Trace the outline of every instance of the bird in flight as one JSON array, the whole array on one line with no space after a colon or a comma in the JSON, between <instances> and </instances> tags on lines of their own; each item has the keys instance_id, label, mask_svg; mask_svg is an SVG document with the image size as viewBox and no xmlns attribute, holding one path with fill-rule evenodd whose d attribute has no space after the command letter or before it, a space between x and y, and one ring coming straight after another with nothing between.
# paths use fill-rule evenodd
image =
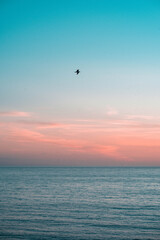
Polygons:
<instances>
[{"instance_id":1,"label":"bird in flight","mask_svg":"<svg viewBox=\"0 0 160 240\"><path fill-rule=\"evenodd\" d=\"M80 72L80 70L78 69L74 72L78 75Z\"/></svg>"}]
</instances>

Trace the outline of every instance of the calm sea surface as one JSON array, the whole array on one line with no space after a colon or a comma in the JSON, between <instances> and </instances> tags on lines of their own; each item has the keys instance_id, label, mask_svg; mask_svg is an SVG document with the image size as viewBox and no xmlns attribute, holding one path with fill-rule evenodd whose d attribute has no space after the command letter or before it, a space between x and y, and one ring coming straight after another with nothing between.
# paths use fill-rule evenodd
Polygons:
<instances>
[{"instance_id":1,"label":"calm sea surface","mask_svg":"<svg viewBox=\"0 0 160 240\"><path fill-rule=\"evenodd\" d=\"M160 168L115 168L73 167L58 168L50 167L22 167L4 168L0 168L0 239L33 239L81 240L95 240L113 240L136 240L140 239L147 240L152 239L160 240Z\"/></svg>"}]
</instances>

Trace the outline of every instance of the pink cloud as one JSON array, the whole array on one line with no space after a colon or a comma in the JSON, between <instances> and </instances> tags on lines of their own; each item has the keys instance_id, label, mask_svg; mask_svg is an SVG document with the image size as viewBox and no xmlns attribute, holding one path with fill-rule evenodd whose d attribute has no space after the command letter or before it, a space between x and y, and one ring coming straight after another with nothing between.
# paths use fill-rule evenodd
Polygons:
<instances>
[{"instance_id":1,"label":"pink cloud","mask_svg":"<svg viewBox=\"0 0 160 240\"><path fill-rule=\"evenodd\" d=\"M31 115L32 114L28 112L14 111L2 111L1 113L0 111L0 116L5 117L30 117Z\"/></svg>"},{"instance_id":2,"label":"pink cloud","mask_svg":"<svg viewBox=\"0 0 160 240\"><path fill-rule=\"evenodd\" d=\"M155 118L153 116L149 115L127 115L126 118L129 119L136 119L139 120L137 119L146 120L152 120Z\"/></svg>"},{"instance_id":3,"label":"pink cloud","mask_svg":"<svg viewBox=\"0 0 160 240\"><path fill-rule=\"evenodd\" d=\"M118 115L118 111L116 109L109 107L108 108L107 115L110 116L114 116Z\"/></svg>"},{"instance_id":4,"label":"pink cloud","mask_svg":"<svg viewBox=\"0 0 160 240\"><path fill-rule=\"evenodd\" d=\"M79 159L83 158L82 163L86 158L89 159L91 164L92 160L90 159L103 159L103 164L108 163L110 159L117 162L134 163L138 163L138 161L145 161L145 156L147 160L153 154L157 162L158 156L160 156L160 131L160 123L154 119L141 119L128 119L125 115L122 119L119 115L119 119L95 120L68 120L59 122L49 121L11 121L9 122L1 121L0 126L0 156L6 154L17 156L35 156L41 160L44 154L47 159L51 158L56 161L55 159L60 158L65 159L65 156L70 156L73 163L75 158Z\"/></svg>"},{"instance_id":5,"label":"pink cloud","mask_svg":"<svg viewBox=\"0 0 160 240\"><path fill-rule=\"evenodd\" d=\"M66 125L67 124L64 124L53 122L36 121L26 121L22 120L24 121L19 121L17 122L27 126L28 124L28 126L32 126L38 128L45 128L43 129L47 128L51 128L62 127Z\"/></svg>"}]
</instances>

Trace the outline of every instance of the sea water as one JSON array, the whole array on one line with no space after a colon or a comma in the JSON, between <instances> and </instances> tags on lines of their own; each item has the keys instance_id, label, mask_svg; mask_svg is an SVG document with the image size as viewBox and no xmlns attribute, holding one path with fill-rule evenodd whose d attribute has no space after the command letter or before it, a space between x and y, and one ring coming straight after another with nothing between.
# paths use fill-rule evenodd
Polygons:
<instances>
[{"instance_id":1,"label":"sea water","mask_svg":"<svg viewBox=\"0 0 160 240\"><path fill-rule=\"evenodd\" d=\"M0 170L0 239L33 239L82 240L128 240L150 240L156 240L160 239L160 168L140 167L41 167L2 167Z\"/></svg>"}]
</instances>

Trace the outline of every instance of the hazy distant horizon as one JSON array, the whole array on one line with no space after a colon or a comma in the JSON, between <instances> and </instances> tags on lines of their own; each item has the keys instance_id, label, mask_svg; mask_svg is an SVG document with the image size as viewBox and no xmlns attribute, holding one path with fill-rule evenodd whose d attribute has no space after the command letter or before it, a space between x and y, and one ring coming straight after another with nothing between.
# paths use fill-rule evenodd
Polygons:
<instances>
[{"instance_id":1,"label":"hazy distant horizon","mask_svg":"<svg viewBox=\"0 0 160 240\"><path fill-rule=\"evenodd\" d=\"M0 168L7 167L5 168L10 167L33 167L37 168L41 167L48 168L93 168L91 167L96 168L160 168L160 166L154 165L145 165L147 166L141 165L19 165L13 164L15 165L4 165L6 164L2 165L4 164L0 165Z\"/></svg>"}]
</instances>

